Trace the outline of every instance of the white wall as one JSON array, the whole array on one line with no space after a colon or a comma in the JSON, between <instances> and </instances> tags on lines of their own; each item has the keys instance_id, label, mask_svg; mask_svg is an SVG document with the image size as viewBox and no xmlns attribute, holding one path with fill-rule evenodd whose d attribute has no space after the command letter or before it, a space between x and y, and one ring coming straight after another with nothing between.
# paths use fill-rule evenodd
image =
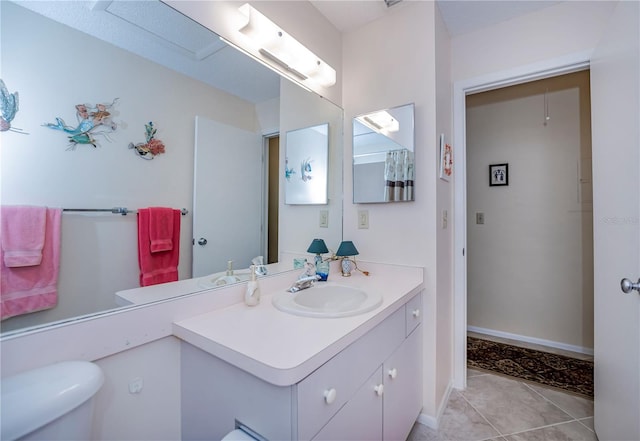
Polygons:
<instances>
[{"instance_id":1,"label":"white wall","mask_svg":"<svg viewBox=\"0 0 640 441\"><path fill-rule=\"evenodd\" d=\"M468 325L480 328L539 339L589 350L593 348L593 256L592 241L593 227L591 193L590 102L588 70L568 75L470 96L467 100L467 131ZM509 185L505 187L489 187L488 165L497 163L509 163ZM549 90L548 97L549 121L544 125L545 90ZM476 225L475 216L478 211L484 213L484 225Z\"/></svg>"},{"instance_id":2,"label":"white wall","mask_svg":"<svg viewBox=\"0 0 640 441\"><path fill-rule=\"evenodd\" d=\"M436 253L437 263L436 288L437 296L436 319L436 391L437 416L441 415L446 405L445 394L449 393L452 378L453 366L453 244L453 179L447 182L439 178L439 165L440 155L438 143L436 151L435 171L438 177L436 181ZM438 10L435 19L436 43L436 120L437 134L445 134L445 142L455 146L452 140L452 95L451 72L451 41ZM454 164L453 170L455 174L456 169Z\"/></svg>"},{"instance_id":3,"label":"white wall","mask_svg":"<svg viewBox=\"0 0 640 441\"><path fill-rule=\"evenodd\" d=\"M192 210L194 122L196 114L250 130L259 131L255 107L251 104L40 16L10 2L2 2L2 77L9 89L20 93L20 109L13 123L30 135L2 132L2 203L42 205L67 208L93 208L167 206ZM64 213L63 217L61 269L58 286L60 302L57 308L10 319L2 322L3 331L79 315L115 307L113 294L117 291L138 286L136 215L126 217L109 214L80 214ZM41 126L60 117L70 125L76 124L75 104L111 102L115 98L119 98L112 111L119 126L110 136L111 141L97 136L99 147L80 145L71 151L65 134ZM135 156L127 144L145 141L145 123L153 121L158 130L157 138L165 143L166 153L148 161ZM182 217L179 278L191 277L191 215Z\"/></svg>"},{"instance_id":4,"label":"white wall","mask_svg":"<svg viewBox=\"0 0 640 441\"><path fill-rule=\"evenodd\" d=\"M279 251L281 260L283 253L304 254L314 238L322 238L330 250L336 251L340 243L342 236L343 140L343 110L332 103L302 88L286 79L281 79L280 120L281 133L280 140L280 170L284 170L286 149L286 132L329 122L329 131L328 203L317 205L284 205L286 182L283 171L280 173L279 222ZM328 227L319 227L320 210L328 210Z\"/></svg>"},{"instance_id":5,"label":"white wall","mask_svg":"<svg viewBox=\"0 0 640 441\"><path fill-rule=\"evenodd\" d=\"M387 16L343 36L343 63L344 71L343 106L345 110L345 127L344 238L354 241L362 259L384 262L418 265L426 268L426 288L423 299L425 318L423 322L424 352L423 415L433 424L451 375L448 365L451 361L448 346L451 330L450 303L451 294L447 281L451 266L443 247L443 261L438 261L436 249L438 240L447 241L448 230L440 234L437 214L440 201L443 207L449 206L446 184L438 200L436 167L438 155L438 132L442 131L450 136L450 110L445 108L441 119L436 119L436 85L444 87L440 99L444 106L450 101L448 66L448 38L440 26L438 33L434 28L438 13L433 2L405 2L394 6ZM351 156L352 154L352 118L358 114L415 102L416 177L415 182L416 201L405 203L353 205ZM364 209L369 210L369 229L357 229L357 211ZM435 67L440 60L444 66ZM444 350L441 360L439 350Z\"/></svg>"},{"instance_id":6,"label":"white wall","mask_svg":"<svg viewBox=\"0 0 640 441\"><path fill-rule=\"evenodd\" d=\"M605 25L615 6L616 1L565 1L529 14L499 23L490 27L458 36L452 39L452 77L454 81L471 78L519 67L583 51L591 52L602 34Z\"/></svg>"}]
</instances>

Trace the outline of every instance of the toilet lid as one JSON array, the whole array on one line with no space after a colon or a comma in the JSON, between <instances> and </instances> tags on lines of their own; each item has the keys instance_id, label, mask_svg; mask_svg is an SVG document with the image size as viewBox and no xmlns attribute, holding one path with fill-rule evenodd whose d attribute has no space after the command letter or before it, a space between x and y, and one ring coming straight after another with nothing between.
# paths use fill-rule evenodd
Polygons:
<instances>
[{"instance_id":1,"label":"toilet lid","mask_svg":"<svg viewBox=\"0 0 640 441\"><path fill-rule=\"evenodd\" d=\"M247 440L254 441L256 440L250 436L245 432L239 429L237 429L227 434L222 440L223 441L243 441Z\"/></svg>"}]
</instances>

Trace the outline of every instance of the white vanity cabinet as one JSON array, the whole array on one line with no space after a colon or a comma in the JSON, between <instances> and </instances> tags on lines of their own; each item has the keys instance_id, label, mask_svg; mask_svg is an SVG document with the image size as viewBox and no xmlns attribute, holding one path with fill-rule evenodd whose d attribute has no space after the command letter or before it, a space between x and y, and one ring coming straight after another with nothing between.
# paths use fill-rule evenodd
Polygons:
<instances>
[{"instance_id":1,"label":"white vanity cabinet","mask_svg":"<svg viewBox=\"0 0 640 441\"><path fill-rule=\"evenodd\" d=\"M417 294L370 330L295 384L282 386L272 384L242 370L187 343L182 344L182 440L219 439L235 428L236 420L268 440L405 440L422 408L422 371L421 295Z\"/></svg>"},{"instance_id":2,"label":"white vanity cabinet","mask_svg":"<svg viewBox=\"0 0 640 441\"><path fill-rule=\"evenodd\" d=\"M405 440L409 433L422 407L422 336L419 327L419 315L415 318L411 312L407 315L405 310L412 304L414 311L421 311L419 294L396 314L401 313L406 317L412 317L410 322L402 321L402 325L407 323L411 325L406 327L408 335L404 335L394 350L364 383L359 384L359 388L347 402L313 439L318 440ZM387 326L394 321L395 317L391 316L386 324ZM360 358L358 353L354 352L353 356Z\"/></svg>"}]
</instances>

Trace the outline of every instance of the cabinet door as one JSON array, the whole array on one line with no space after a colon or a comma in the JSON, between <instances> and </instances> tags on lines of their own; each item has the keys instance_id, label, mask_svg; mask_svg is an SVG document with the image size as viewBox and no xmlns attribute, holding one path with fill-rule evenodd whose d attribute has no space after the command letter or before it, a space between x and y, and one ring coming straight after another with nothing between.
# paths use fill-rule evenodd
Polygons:
<instances>
[{"instance_id":1,"label":"cabinet door","mask_svg":"<svg viewBox=\"0 0 640 441\"><path fill-rule=\"evenodd\" d=\"M383 440L388 441L405 441L422 408L422 327L418 326L408 337L404 342L389 358L383 365L384 396L383 419Z\"/></svg>"},{"instance_id":2,"label":"cabinet door","mask_svg":"<svg viewBox=\"0 0 640 441\"><path fill-rule=\"evenodd\" d=\"M382 370L379 366L356 393L320 431L313 439L318 440L351 441L362 440L373 441L382 440L383 388L379 388L382 384Z\"/></svg>"},{"instance_id":3,"label":"cabinet door","mask_svg":"<svg viewBox=\"0 0 640 441\"><path fill-rule=\"evenodd\" d=\"M304 440L313 438L320 430L345 404L349 402L374 369L379 368L383 362L391 356L404 340L405 332L405 308L401 307L373 329L356 341L300 382L297 386L297 431L298 439ZM329 402L326 396L332 390L334 395Z\"/></svg>"},{"instance_id":4,"label":"cabinet door","mask_svg":"<svg viewBox=\"0 0 640 441\"><path fill-rule=\"evenodd\" d=\"M406 337L421 323L422 319L422 294L420 293L406 303Z\"/></svg>"}]
</instances>

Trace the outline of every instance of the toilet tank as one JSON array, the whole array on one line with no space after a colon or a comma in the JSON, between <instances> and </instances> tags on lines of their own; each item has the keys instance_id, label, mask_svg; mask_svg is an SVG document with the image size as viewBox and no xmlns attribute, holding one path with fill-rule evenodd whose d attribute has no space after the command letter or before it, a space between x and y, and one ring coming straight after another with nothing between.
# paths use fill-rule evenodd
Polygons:
<instances>
[{"instance_id":1,"label":"toilet tank","mask_svg":"<svg viewBox=\"0 0 640 441\"><path fill-rule=\"evenodd\" d=\"M65 361L14 375L1 379L0 424L0 437L1 441L34 439L55 440L91 439L92 399L104 382L103 372L96 364L85 361Z\"/></svg>"}]
</instances>

